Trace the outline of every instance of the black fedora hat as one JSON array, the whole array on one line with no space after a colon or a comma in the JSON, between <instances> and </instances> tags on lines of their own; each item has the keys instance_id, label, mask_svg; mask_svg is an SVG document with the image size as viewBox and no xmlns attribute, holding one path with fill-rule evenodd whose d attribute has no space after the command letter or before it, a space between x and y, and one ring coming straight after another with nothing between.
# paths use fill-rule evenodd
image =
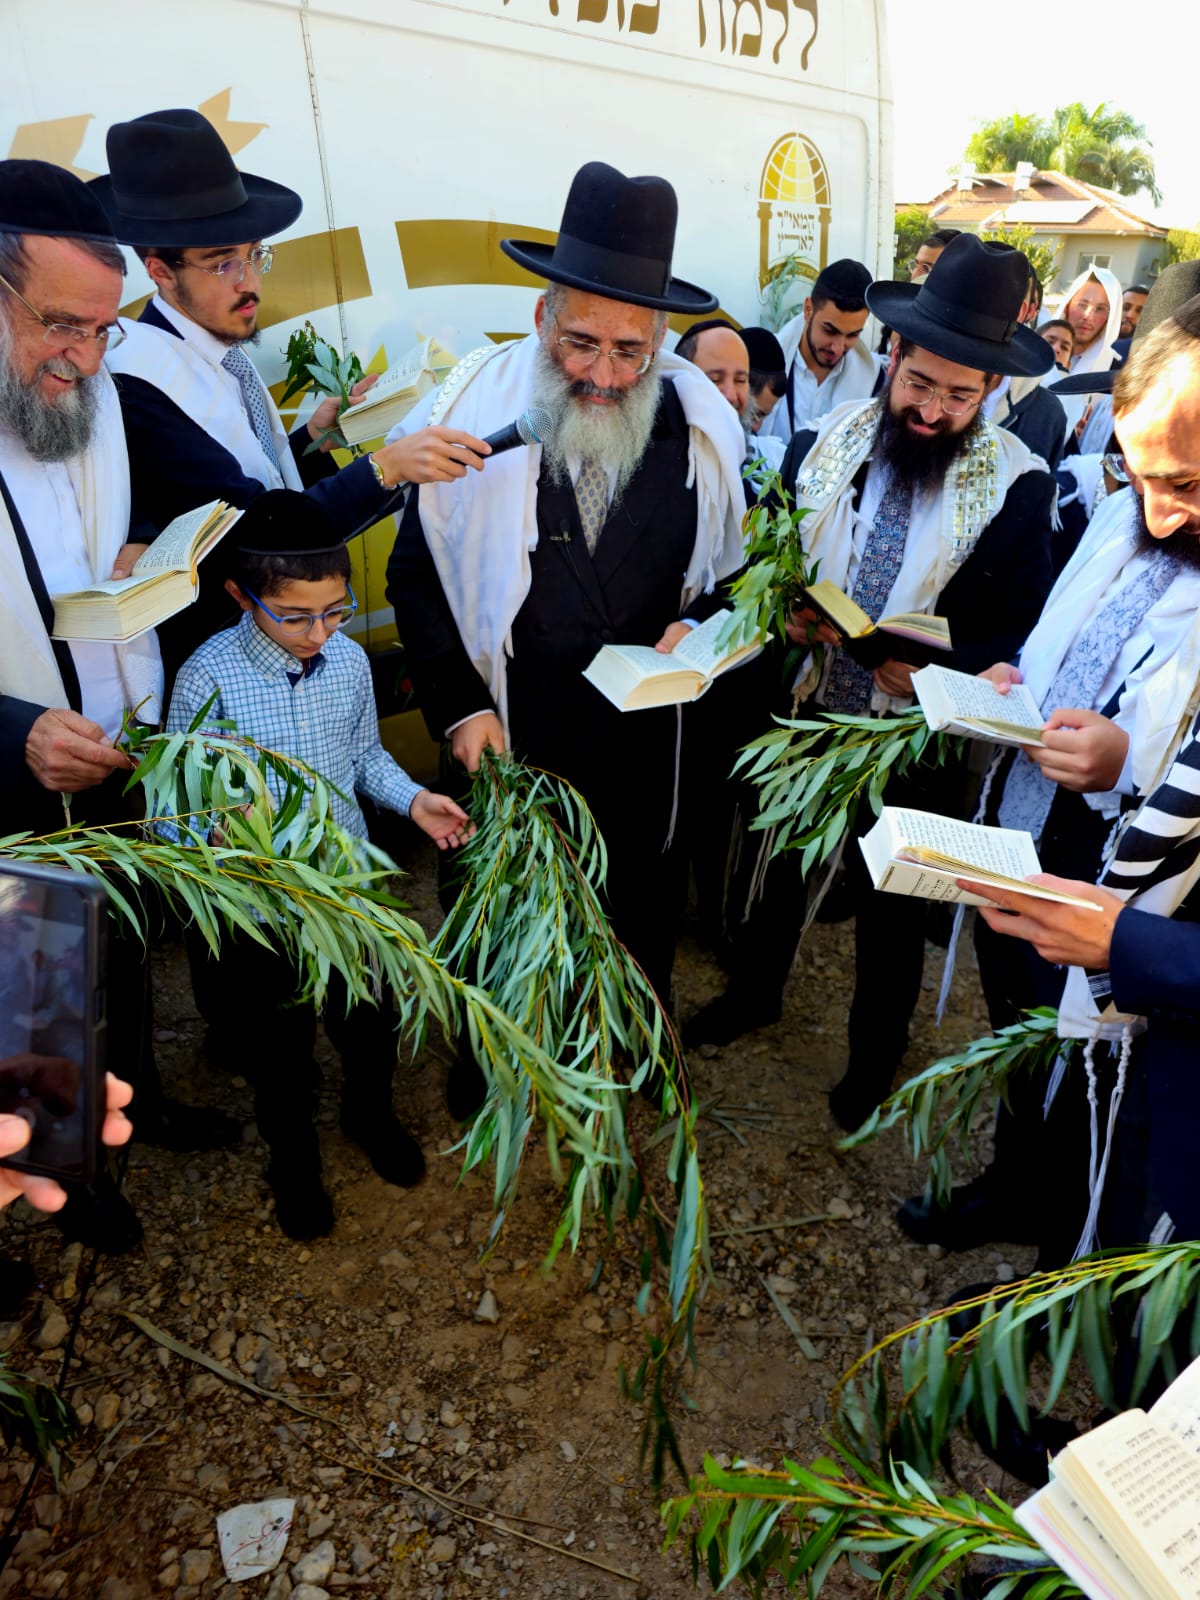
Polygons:
<instances>
[{"instance_id":1,"label":"black fedora hat","mask_svg":"<svg viewBox=\"0 0 1200 1600\"><path fill-rule=\"evenodd\" d=\"M1115 379L1126 359L1133 343L1144 338L1200 292L1200 260L1173 263L1161 272L1151 288L1138 323L1130 339L1115 341L1113 347L1120 357L1107 371L1072 374L1047 387L1057 395L1102 394L1111 393Z\"/></svg>"},{"instance_id":2,"label":"black fedora hat","mask_svg":"<svg viewBox=\"0 0 1200 1600\"><path fill-rule=\"evenodd\" d=\"M186 108L154 112L110 128L106 139L110 173L92 180L90 186L106 210L118 239L130 246L215 247L257 240L283 231L295 221L303 208L300 196L282 185L238 170L218 132L200 113Z\"/></svg>"},{"instance_id":3,"label":"black fedora hat","mask_svg":"<svg viewBox=\"0 0 1200 1600\"><path fill-rule=\"evenodd\" d=\"M660 310L702 315L717 308L717 298L698 286L670 276L678 207L675 191L667 180L654 176L628 177L603 162L590 162L576 172L568 196L557 241L553 246L526 240L501 240L501 248L509 257L539 277L600 296Z\"/></svg>"},{"instance_id":4,"label":"black fedora hat","mask_svg":"<svg viewBox=\"0 0 1200 1600\"><path fill-rule=\"evenodd\" d=\"M1012 376L1041 376L1054 366L1053 354L1046 342L1020 325L1018 320L1028 287L1030 268L1026 257L1011 246L964 233L951 240L928 275L918 283L874 282L864 293L870 312L906 339L936 356L982 372Z\"/></svg>"}]
</instances>

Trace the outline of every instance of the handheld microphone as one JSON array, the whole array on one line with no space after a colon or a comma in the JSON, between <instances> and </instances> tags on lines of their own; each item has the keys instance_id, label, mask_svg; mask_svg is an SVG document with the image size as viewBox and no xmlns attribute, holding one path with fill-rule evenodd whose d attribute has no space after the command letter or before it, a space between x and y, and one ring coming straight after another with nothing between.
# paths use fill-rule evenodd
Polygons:
<instances>
[{"instance_id":1,"label":"handheld microphone","mask_svg":"<svg viewBox=\"0 0 1200 1600\"><path fill-rule=\"evenodd\" d=\"M490 446L493 455L524 445L547 443L553 434L554 428L553 417L545 408L535 406L530 408L512 423L485 438L484 442Z\"/></svg>"}]
</instances>

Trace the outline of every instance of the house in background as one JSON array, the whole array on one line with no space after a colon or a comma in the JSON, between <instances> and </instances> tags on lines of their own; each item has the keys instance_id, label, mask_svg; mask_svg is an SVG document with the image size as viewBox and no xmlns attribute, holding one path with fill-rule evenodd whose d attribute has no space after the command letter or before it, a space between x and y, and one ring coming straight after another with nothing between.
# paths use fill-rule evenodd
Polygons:
<instances>
[{"instance_id":1,"label":"house in background","mask_svg":"<svg viewBox=\"0 0 1200 1600\"><path fill-rule=\"evenodd\" d=\"M1138 214L1127 197L1054 171L1038 171L1026 162L1011 174L977 174L971 164L961 166L955 184L928 202L917 203L929 216L930 229L951 228L975 232L1000 232L1008 224L1030 228L1034 242L1048 244L1055 252L1055 276L1045 287L1047 294L1062 292L1083 269L1095 265L1110 269L1123 285L1151 281L1168 261L1167 229Z\"/></svg>"}]
</instances>

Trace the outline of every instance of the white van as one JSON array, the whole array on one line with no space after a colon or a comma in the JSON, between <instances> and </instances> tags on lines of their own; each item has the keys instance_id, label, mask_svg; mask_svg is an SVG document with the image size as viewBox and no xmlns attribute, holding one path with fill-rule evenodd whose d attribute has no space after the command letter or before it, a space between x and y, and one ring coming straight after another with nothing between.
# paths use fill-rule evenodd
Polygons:
<instances>
[{"instance_id":1,"label":"white van","mask_svg":"<svg viewBox=\"0 0 1200 1600\"><path fill-rule=\"evenodd\" d=\"M296 188L306 203L264 287L258 364L272 385L282 379L287 337L307 319L340 350L354 349L368 369L381 370L428 334L456 353L530 330L538 284L501 253L498 240L509 235L552 240L572 174L588 159L669 178L680 196L675 271L719 294L724 313L744 324L759 321L759 293L781 261L796 255L810 278L827 260L853 255L887 276L892 252L890 95L880 0L178 0L151 6L140 0L5 0L0 151L55 161L86 177L106 170L105 135L110 124L165 107L196 107L218 126L240 166ZM391 525L359 540L365 605L358 636L375 652L396 644L382 589ZM131 254L131 309L138 309L149 282ZM402 672L378 679L384 699Z\"/></svg>"}]
</instances>

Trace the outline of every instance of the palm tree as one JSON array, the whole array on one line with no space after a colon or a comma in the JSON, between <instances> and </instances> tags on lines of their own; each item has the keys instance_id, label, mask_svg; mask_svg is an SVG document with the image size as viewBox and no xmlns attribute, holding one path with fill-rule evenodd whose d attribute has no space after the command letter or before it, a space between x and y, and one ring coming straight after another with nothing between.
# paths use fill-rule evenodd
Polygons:
<instances>
[{"instance_id":1,"label":"palm tree","mask_svg":"<svg viewBox=\"0 0 1200 1600\"><path fill-rule=\"evenodd\" d=\"M964 156L981 172L1013 171L1021 161L1031 162L1035 168L1056 170L1127 196L1146 190L1156 205L1161 203L1151 148L1145 140L1145 128L1128 113L1104 101L1091 110L1079 101L1056 108L1048 119L1032 114L1014 113L982 124L970 139Z\"/></svg>"}]
</instances>

